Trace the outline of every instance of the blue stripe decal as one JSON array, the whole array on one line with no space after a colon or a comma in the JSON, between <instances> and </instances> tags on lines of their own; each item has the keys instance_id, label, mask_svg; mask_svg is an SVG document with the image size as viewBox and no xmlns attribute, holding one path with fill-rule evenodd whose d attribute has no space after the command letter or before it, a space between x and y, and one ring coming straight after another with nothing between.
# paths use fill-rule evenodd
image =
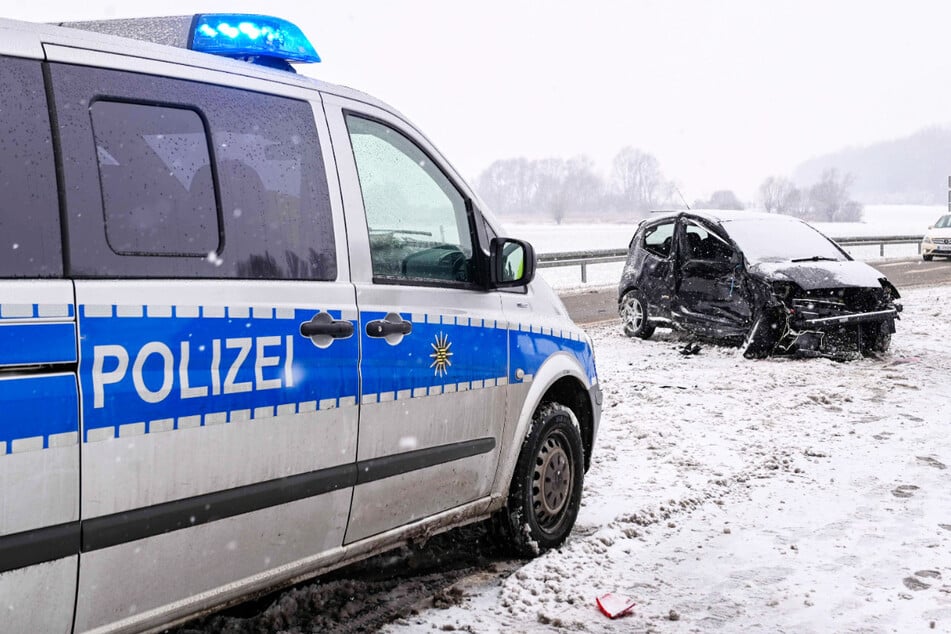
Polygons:
<instances>
[{"instance_id":1,"label":"blue stripe decal","mask_svg":"<svg viewBox=\"0 0 951 634\"><path fill-rule=\"evenodd\" d=\"M84 441L107 439L122 435L125 424L129 433L148 433L213 424L238 422L343 405L342 399L356 406L358 338L338 339L322 349L300 334L299 328L319 311L315 309L278 309L266 307L196 307L187 311L157 310L150 316L150 307L82 307L80 314L80 380L83 392ZM341 311L330 310L331 317L341 320Z\"/></svg>"},{"instance_id":2,"label":"blue stripe decal","mask_svg":"<svg viewBox=\"0 0 951 634\"><path fill-rule=\"evenodd\" d=\"M16 450L15 440L43 438L42 448L49 448L49 436L78 431L78 395L75 377L70 374L39 376L0 379L0 442L6 443L8 453Z\"/></svg>"},{"instance_id":3,"label":"blue stripe decal","mask_svg":"<svg viewBox=\"0 0 951 634\"><path fill-rule=\"evenodd\" d=\"M496 327L496 322L476 320L474 325L466 318L457 318L430 316L424 323L408 314L400 314L403 320L412 322L412 332L397 345L390 345L385 339L370 337L363 330L363 355L372 362L362 364L363 395L376 395L376 400L389 400L458 390L461 383L467 389L482 387L487 380L494 386L496 380L507 376L507 330ZM361 316L364 326L371 321L384 318L385 313L363 312Z\"/></svg>"},{"instance_id":4,"label":"blue stripe decal","mask_svg":"<svg viewBox=\"0 0 951 634\"><path fill-rule=\"evenodd\" d=\"M77 361L76 346L76 332L74 323L54 323L37 322L22 324L0 324L0 366L63 363L71 363Z\"/></svg>"},{"instance_id":5,"label":"blue stripe decal","mask_svg":"<svg viewBox=\"0 0 951 634\"><path fill-rule=\"evenodd\" d=\"M580 336L577 340L564 337L520 330L513 327L511 340L511 372L510 381L516 382L515 371L520 368L527 374L534 375L545 361L552 355L559 352L567 352L575 356L584 369L590 382L594 382L597 378L593 353L590 346L584 338Z\"/></svg>"}]
</instances>

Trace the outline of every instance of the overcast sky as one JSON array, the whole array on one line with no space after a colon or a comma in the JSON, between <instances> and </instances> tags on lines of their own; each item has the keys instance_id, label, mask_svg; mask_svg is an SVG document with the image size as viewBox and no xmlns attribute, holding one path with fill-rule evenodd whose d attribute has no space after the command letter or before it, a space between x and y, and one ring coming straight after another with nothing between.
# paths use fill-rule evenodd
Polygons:
<instances>
[{"instance_id":1,"label":"overcast sky","mask_svg":"<svg viewBox=\"0 0 951 634\"><path fill-rule=\"evenodd\" d=\"M152 6L169 15L211 11L242 11L281 15L299 24L325 60L304 73L364 90L398 108L421 128L470 180L496 158L590 155L606 174L615 152L629 144L656 155L666 176L676 181L689 201L719 189L734 189L743 199L752 199L760 182L769 175L787 175L803 160L822 153L902 136L926 126L951 123L951 3L805 0L784 1L636 0L547 1L489 0L247 2L243 0L165 0ZM132 17L156 12L149 4L98 0L69 1L3 0L2 17L39 21Z\"/></svg>"}]
</instances>

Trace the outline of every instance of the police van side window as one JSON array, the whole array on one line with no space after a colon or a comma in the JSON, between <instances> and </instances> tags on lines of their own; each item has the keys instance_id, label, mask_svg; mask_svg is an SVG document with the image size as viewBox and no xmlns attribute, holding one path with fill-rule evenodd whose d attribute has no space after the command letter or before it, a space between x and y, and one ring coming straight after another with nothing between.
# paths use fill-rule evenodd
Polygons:
<instances>
[{"instance_id":1,"label":"police van side window","mask_svg":"<svg viewBox=\"0 0 951 634\"><path fill-rule=\"evenodd\" d=\"M50 124L41 68L39 61L0 57L0 178L0 277L8 278L29 277L60 277L63 271L56 176L53 155Z\"/></svg>"},{"instance_id":2,"label":"police van side window","mask_svg":"<svg viewBox=\"0 0 951 634\"><path fill-rule=\"evenodd\" d=\"M127 278L195 278L336 280L337 274L335 241L328 183L311 102L214 84L100 68L50 63L49 74L61 146L68 241L67 273L76 277Z\"/></svg>"},{"instance_id":3,"label":"police van side window","mask_svg":"<svg viewBox=\"0 0 951 634\"><path fill-rule=\"evenodd\" d=\"M205 256L218 250L220 232L210 167L207 134L200 116L193 110L99 100L90 106L101 182L107 240L112 250L119 254Z\"/></svg>"},{"instance_id":4,"label":"police van side window","mask_svg":"<svg viewBox=\"0 0 951 634\"><path fill-rule=\"evenodd\" d=\"M446 176L418 146L401 133L379 122L349 114L346 119L362 191L370 242L374 281L397 283L431 282L469 284L474 280L472 240L465 199Z\"/></svg>"}]
</instances>

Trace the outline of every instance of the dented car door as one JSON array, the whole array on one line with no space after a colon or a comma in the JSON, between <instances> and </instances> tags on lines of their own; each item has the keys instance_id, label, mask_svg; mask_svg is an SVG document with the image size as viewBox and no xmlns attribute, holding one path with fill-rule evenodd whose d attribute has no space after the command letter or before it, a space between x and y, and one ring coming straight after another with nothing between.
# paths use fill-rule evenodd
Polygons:
<instances>
[{"instance_id":1,"label":"dented car door","mask_svg":"<svg viewBox=\"0 0 951 634\"><path fill-rule=\"evenodd\" d=\"M681 324L707 336L732 338L745 335L751 323L752 309L742 258L730 242L706 224L692 218L683 218L680 223L676 244L675 295L677 299L676 318Z\"/></svg>"}]
</instances>

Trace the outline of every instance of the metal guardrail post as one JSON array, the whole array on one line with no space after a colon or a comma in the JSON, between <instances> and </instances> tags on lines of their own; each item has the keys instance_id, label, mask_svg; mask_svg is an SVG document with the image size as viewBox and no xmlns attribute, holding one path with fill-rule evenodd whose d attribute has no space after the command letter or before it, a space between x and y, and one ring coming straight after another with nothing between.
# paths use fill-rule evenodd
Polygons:
<instances>
[{"instance_id":1,"label":"metal guardrail post","mask_svg":"<svg viewBox=\"0 0 951 634\"><path fill-rule=\"evenodd\" d=\"M582 262L581 265L581 279L582 283L587 283L587 262Z\"/></svg>"}]
</instances>

